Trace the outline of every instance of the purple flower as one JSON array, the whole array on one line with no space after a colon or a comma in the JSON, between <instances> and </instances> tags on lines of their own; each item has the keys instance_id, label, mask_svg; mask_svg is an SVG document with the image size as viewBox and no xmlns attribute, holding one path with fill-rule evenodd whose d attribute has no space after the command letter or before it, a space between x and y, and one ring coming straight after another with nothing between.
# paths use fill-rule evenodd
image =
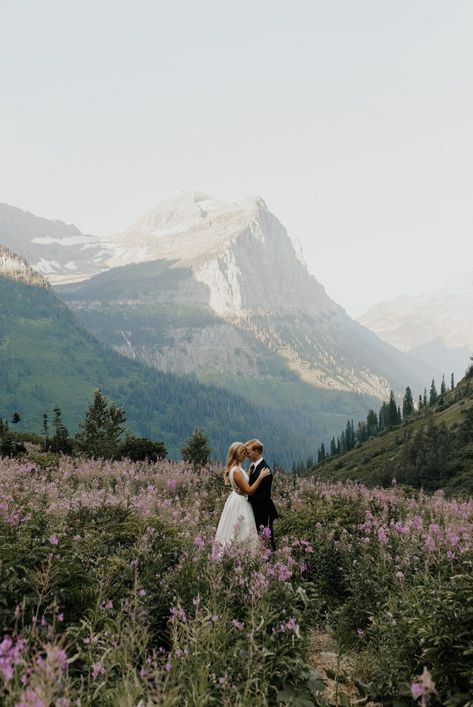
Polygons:
<instances>
[{"instance_id":1,"label":"purple flower","mask_svg":"<svg viewBox=\"0 0 473 707\"><path fill-rule=\"evenodd\" d=\"M53 545L56 546L60 543L56 534L52 534L49 538L49 542Z\"/></svg>"},{"instance_id":2,"label":"purple flower","mask_svg":"<svg viewBox=\"0 0 473 707\"><path fill-rule=\"evenodd\" d=\"M105 669L101 662L97 662L99 663L94 663L92 666L92 679L95 681L97 677L101 674L105 673Z\"/></svg>"},{"instance_id":3,"label":"purple flower","mask_svg":"<svg viewBox=\"0 0 473 707\"><path fill-rule=\"evenodd\" d=\"M271 538L271 531L269 527L263 527L261 531L261 535L264 540L270 540Z\"/></svg>"},{"instance_id":4,"label":"purple flower","mask_svg":"<svg viewBox=\"0 0 473 707\"><path fill-rule=\"evenodd\" d=\"M413 698L416 699L423 696L425 692L425 690L424 686L420 683L412 683L411 688L411 693Z\"/></svg>"},{"instance_id":5,"label":"purple flower","mask_svg":"<svg viewBox=\"0 0 473 707\"><path fill-rule=\"evenodd\" d=\"M244 622L239 621L235 619L233 619L232 622L233 626L238 630L240 631L243 630L244 626Z\"/></svg>"}]
</instances>

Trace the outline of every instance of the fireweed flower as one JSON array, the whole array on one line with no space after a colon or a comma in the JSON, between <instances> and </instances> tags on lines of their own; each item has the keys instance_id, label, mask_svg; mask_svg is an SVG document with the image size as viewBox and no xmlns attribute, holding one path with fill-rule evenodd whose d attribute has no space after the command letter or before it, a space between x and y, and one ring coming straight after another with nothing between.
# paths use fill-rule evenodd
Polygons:
<instances>
[{"instance_id":1,"label":"fireweed flower","mask_svg":"<svg viewBox=\"0 0 473 707\"><path fill-rule=\"evenodd\" d=\"M49 541L51 545L56 546L60 543L56 534L52 534L49 538Z\"/></svg>"}]
</instances>

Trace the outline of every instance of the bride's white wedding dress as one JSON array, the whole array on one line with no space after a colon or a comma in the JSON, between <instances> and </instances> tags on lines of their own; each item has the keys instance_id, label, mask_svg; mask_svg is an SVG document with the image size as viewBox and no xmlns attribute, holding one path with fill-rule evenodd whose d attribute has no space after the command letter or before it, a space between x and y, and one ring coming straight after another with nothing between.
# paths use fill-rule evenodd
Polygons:
<instances>
[{"instance_id":1,"label":"bride's white wedding dress","mask_svg":"<svg viewBox=\"0 0 473 707\"><path fill-rule=\"evenodd\" d=\"M215 538L221 545L239 543L249 546L257 547L259 543L258 533L257 533L254 514L251 504L247 501L247 496L238 494L236 490L238 487L234 480L234 472L239 469L248 483L249 479L248 474L239 466L233 466L229 473L229 478L232 490L228 497L221 515Z\"/></svg>"}]
</instances>

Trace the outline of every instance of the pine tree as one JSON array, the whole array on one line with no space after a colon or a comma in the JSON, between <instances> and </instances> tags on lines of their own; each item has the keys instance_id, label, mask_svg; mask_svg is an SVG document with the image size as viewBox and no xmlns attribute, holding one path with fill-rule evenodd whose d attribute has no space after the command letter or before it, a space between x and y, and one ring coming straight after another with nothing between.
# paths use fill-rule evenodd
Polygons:
<instances>
[{"instance_id":1,"label":"pine tree","mask_svg":"<svg viewBox=\"0 0 473 707\"><path fill-rule=\"evenodd\" d=\"M49 446L52 452L70 454L72 453L73 443L69 436L68 431L62 421L62 414L59 406L55 406L54 411L53 423L54 433Z\"/></svg>"},{"instance_id":2,"label":"pine tree","mask_svg":"<svg viewBox=\"0 0 473 707\"><path fill-rule=\"evenodd\" d=\"M428 406L428 404L427 391L425 387L424 389L423 402L423 406L424 408Z\"/></svg>"},{"instance_id":3,"label":"pine tree","mask_svg":"<svg viewBox=\"0 0 473 707\"><path fill-rule=\"evenodd\" d=\"M336 454L336 444L335 439L333 436L332 439L330 443L330 456L335 456Z\"/></svg>"},{"instance_id":4,"label":"pine tree","mask_svg":"<svg viewBox=\"0 0 473 707\"><path fill-rule=\"evenodd\" d=\"M367 415L367 421L366 423L367 427L367 431L368 437L376 436L379 430L378 423L378 418L375 412L371 408Z\"/></svg>"},{"instance_id":5,"label":"pine tree","mask_svg":"<svg viewBox=\"0 0 473 707\"><path fill-rule=\"evenodd\" d=\"M412 392L409 386L406 386L405 393L403 399L402 418L407 419L411 415L414 410L414 405Z\"/></svg>"},{"instance_id":6,"label":"pine tree","mask_svg":"<svg viewBox=\"0 0 473 707\"><path fill-rule=\"evenodd\" d=\"M440 391L440 396L442 397L446 394L447 390L446 384L445 381L445 374L443 374L442 379Z\"/></svg>"},{"instance_id":7,"label":"pine tree","mask_svg":"<svg viewBox=\"0 0 473 707\"><path fill-rule=\"evenodd\" d=\"M211 450L208 444L208 440L201 427L196 427L182 449L182 456L183 460L192 463L194 469L205 466L209 461Z\"/></svg>"},{"instance_id":8,"label":"pine tree","mask_svg":"<svg viewBox=\"0 0 473 707\"><path fill-rule=\"evenodd\" d=\"M418 402L418 410L421 410L424 406L424 404L421 393L420 395L419 393Z\"/></svg>"},{"instance_id":9,"label":"pine tree","mask_svg":"<svg viewBox=\"0 0 473 707\"><path fill-rule=\"evenodd\" d=\"M46 451L48 446L48 436L49 432L48 415L46 411L43 415L43 424L42 426L44 438L44 451Z\"/></svg>"},{"instance_id":10,"label":"pine tree","mask_svg":"<svg viewBox=\"0 0 473 707\"><path fill-rule=\"evenodd\" d=\"M112 459L119 455L120 440L123 433L126 416L123 408L116 407L116 403L108 401L99 388L94 393L94 399L87 412L84 420L79 426L79 431L76 436L76 443L79 450L88 456L96 458Z\"/></svg>"},{"instance_id":11,"label":"pine tree","mask_svg":"<svg viewBox=\"0 0 473 707\"><path fill-rule=\"evenodd\" d=\"M340 447L340 453L342 454L346 452L347 451L346 442L346 438L345 433L343 430L340 436L340 443L339 441Z\"/></svg>"},{"instance_id":12,"label":"pine tree","mask_svg":"<svg viewBox=\"0 0 473 707\"><path fill-rule=\"evenodd\" d=\"M352 427L350 421L348 420L346 425L345 432L345 439L346 451L350 451L354 446L354 442L352 432Z\"/></svg>"},{"instance_id":13,"label":"pine tree","mask_svg":"<svg viewBox=\"0 0 473 707\"><path fill-rule=\"evenodd\" d=\"M16 425L17 424L21 421L21 416L18 412L14 412L16 413L13 413L11 422Z\"/></svg>"},{"instance_id":14,"label":"pine tree","mask_svg":"<svg viewBox=\"0 0 473 707\"><path fill-rule=\"evenodd\" d=\"M398 412L394 392L392 389L390 392L390 397L388 405L388 422L387 427L395 426L399 422L398 417Z\"/></svg>"},{"instance_id":15,"label":"pine tree","mask_svg":"<svg viewBox=\"0 0 473 707\"><path fill-rule=\"evenodd\" d=\"M326 454L325 447L324 443L322 442L320 449L320 461L322 461L326 458Z\"/></svg>"},{"instance_id":16,"label":"pine tree","mask_svg":"<svg viewBox=\"0 0 473 707\"><path fill-rule=\"evenodd\" d=\"M429 406L433 406L438 400L438 396L436 388L434 379L432 379L429 398Z\"/></svg>"},{"instance_id":17,"label":"pine tree","mask_svg":"<svg viewBox=\"0 0 473 707\"><path fill-rule=\"evenodd\" d=\"M387 405L384 401L380 409L378 417L378 428L379 432L383 431L387 426L388 419L388 410Z\"/></svg>"},{"instance_id":18,"label":"pine tree","mask_svg":"<svg viewBox=\"0 0 473 707\"><path fill-rule=\"evenodd\" d=\"M451 376L451 390L454 390L455 386L454 374L452 371Z\"/></svg>"}]
</instances>

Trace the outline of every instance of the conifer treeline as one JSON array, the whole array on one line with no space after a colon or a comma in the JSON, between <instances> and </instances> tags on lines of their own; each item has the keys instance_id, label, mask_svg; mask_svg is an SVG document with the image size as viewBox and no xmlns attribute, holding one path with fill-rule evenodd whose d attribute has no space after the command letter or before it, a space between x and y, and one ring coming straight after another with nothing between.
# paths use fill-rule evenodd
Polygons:
<instances>
[{"instance_id":1,"label":"conifer treeline","mask_svg":"<svg viewBox=\"0 0 473 707\"><path fill-rule=\"evenodd\" d=\"M369 439L397 426L412 415L416 410L412 389L407 385L402 400L402 407L396 403L396 398L393 390L390 391L389 401L384 401L378 413L370 408L365 421L359 422L355 430L353 419L347 421L346 426L337 437L332 437L328 450L323 442L317 452L317 461L310 455L305 462L293 463L292 472L298 474L302 474L328 458L346 453L361 445ZM434 378L432 380L429 393L425 387L423 394L418 395L417 410L432 407L440 401L448 391L455 388L454 372L450 379L450 389L446 384L443 374L440 391L438 394Z\"/></svg>"}]
</instances>

